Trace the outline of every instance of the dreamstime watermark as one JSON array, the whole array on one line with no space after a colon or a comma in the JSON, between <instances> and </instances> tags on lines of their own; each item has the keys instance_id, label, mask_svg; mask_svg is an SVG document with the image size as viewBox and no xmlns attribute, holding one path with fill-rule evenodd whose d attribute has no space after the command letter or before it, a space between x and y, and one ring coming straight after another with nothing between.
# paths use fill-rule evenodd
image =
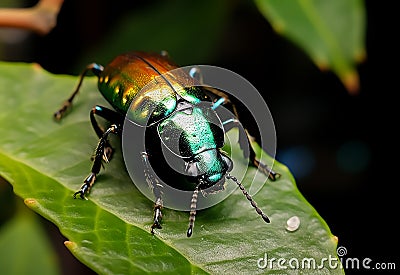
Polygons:
<instances>
[{"instance_id":1,"label":"dreamstime watermark","mask_svg":"<svg viewBox=\"0 0 400 275\"><path fill-rule=\"evenodd\" d=\"M381 262L375 261L372 259L368 257L361 258L355 257L346 257L347 253L347 249L343 246L339 246L337 249L337 254L339 258L341 265L344 269L363 269L370 270L368 269L375 270L396 270L396 263L392 262Z\"/></svg>"},{"instance_id":2,"label":"dreamstime watermark","mask_svg":"<svg viewBox=\"0 0 400 275\"><path fill-rule=\"evenodd\" d=\"M368 270L396 270L396 264L393 262L377 262L367 257L362 258L354 257L345 257L347 254L347 249L343 246L339 246L337 249L337 255L331 255L318 259L312 257L296 258L295 257L287 259L282 257L278 258L274 257L268 257L267 253L262 257L257 260L257 267L261 269L281 270L292 269L305 269L309 270L334 269L354 269L359 270L363 269Z\"/></svg>"}]
</instances>

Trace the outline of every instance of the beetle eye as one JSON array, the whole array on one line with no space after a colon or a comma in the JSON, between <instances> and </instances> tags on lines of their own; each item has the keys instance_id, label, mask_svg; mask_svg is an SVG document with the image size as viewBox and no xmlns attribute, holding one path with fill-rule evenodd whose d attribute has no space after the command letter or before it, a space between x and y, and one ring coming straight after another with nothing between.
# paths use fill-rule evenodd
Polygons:
<instances>
[{"instance_id":1,"label":"beetle eye","mask_svg":"<svg viewBox=\"0 0 400 275\"><path fill-rule=\"evenodd\" d=\"M226 172L230 172L233 168L233 163L231 159L223 153L221 151L221 157L222 157L224 164L225 162Z\"/></svg>"}]
</instances>

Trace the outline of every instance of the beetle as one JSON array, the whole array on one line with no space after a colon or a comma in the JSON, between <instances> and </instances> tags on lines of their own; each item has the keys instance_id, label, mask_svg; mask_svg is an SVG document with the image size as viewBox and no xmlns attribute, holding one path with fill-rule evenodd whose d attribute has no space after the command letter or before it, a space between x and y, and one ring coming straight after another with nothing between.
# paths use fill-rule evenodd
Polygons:
<instances>
[{"instance_id":1,"label":"beetle","mask_svg":"<svg viewBox=\"0 0 400 275\"><path fill-rule=\"evenodd\" d=\"M226 180L231 180L236 183L251 205L266 223L270 222L268 216L260 209L239 180L229 173L233 167L233 162L226 153L220 150L224 143L224 136L225 132L236 126L239 118L236 106L226 93L208 87L196 86L182 87L178 89L171 79L167 79L163 76L170 71L179 68L170 59L166 53L128 52L117 56L105 67L96 63L89 64L81 74L77 86L72 94L54 114L55 120L60 121L72 106L72 102L79 91L85 76L90 72L98 77L98 89L105 99L110 103L114 110L97 105L90 110L90 120L93 128L99 139L95 152L91 171L85 179L80 189L73 194L74 199L78 196L84 199L95 182L103 164L111 159L114 150L108 140L110 133L121 137L125 117L129 111L130 116L149 131L151 139L144 151L138 157L142 159L145 177L153 191L155 198L153 223L151 227L151 234L156 229L161 229L162 212L163 204L162 192L157 181L158 173L151 171L150 167L164 161L160 166L165 167L165 158L160 152L162 146L166 147L185 163L186 175L176 175L186 180L184 184L176 187L192 191L187 237L192 236L197 207L197 200L199 191L210 190L214 192L222 191ZM243 151L244 156L248 155L250 164L256 167L267 175L270 180L275 181L279 175L266 165L256 159L256 155L252 147L248 145L249 151ZM236 117L222 123L215 109L222 104L229 107ZM245 130L239 132L239 140L241 147L245 143L250 144L250 134ZM145 90L141 90L148 84L156 78L161 78L163 87L155 86ZM110 122L110 126L103 128L96 119L97 116ZM177 174L173 169L158 169L159 173ZM179 145L179 149L173 148L171 141ZM179 140L174 140L178 132ZM194 78L194 75L184 76Z\"/></svg>"}]
</instances>

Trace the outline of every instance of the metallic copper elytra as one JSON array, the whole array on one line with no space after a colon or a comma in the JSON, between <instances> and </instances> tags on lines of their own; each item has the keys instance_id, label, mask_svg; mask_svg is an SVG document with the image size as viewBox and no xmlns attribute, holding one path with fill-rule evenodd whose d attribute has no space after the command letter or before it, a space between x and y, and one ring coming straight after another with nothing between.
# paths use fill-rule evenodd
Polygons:
<instances>
[{"instance_id":1,"label":"metallic copper elytra","mask_svg":"<svg viewBox=\"0 0 400 275\"><path fill-rule=\"evenodd\" d=\"M126 53L117 57L105 67L104 71L100 74L98 84L99 89L103 95L111 105L121 112L126 113L134 97L138 94L141 89L157 77L170 71L178 67L165 57L158 55L147 53Z\"/></svg>"}]
</instances>

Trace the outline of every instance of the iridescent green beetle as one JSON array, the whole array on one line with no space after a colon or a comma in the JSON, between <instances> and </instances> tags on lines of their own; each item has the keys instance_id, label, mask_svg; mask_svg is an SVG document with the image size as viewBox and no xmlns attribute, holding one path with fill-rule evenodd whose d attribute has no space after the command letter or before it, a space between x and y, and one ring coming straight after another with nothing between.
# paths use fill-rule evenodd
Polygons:
<instances>
[{"instance_id":1,"label":"iridescent green beetle","mask_svg":"<svg viewBox=\"0 0 400 275\"><path fill-rule=\"evenodd\" d=\"M165 146L178 157L183 159L186 165L185 175L177 175L186 179L184 186L176 187L193 191L190 203L190 213L187 237L192 236L195 217L198 192L211 187L214 193L222 190L226 179L231 179L237 184L256 211L268 224L270 221L236 178L229 174L233 166L231 159L221 149L224 144L224 135L230 128L235 127L238 120L236 108L227 95L221 91L205 87L185 85L180 87L174 80L166 79L165 75L170 71L179 68L164 54L152 54L141 52L130 52L118 56L105 67L94 63L87 66L81 75L79 82L76 89L71 96L54 115L57 120L61 119L72 105L72 101L80 89L84 76L91 70L98 78L98 89L115 110L96 105L90 112L90 119L95 132L99 138L90 174L84 179L84 183L74 195L74 199L78 194L83 200L95 181L104 160L108 161L112 157L113 149L108 140L109 134L121 135L125 117L128 113L131 119L137 124L145 127L154 133L154 137L146 149L137 157L143 159L146 181L151 184L155 198L153 223L151 227L151 233L156 228L161 229L163 198L155 180L156 176L147 167L156 159L157 163L164 158L160 151L160 146ZM266 174L271 180L275 180L278 174L256 159L256 155L250 145L248 155L251 164ZM222 104L232 110L237 118L222 123L215 110ZM97 121L95 115L99 116L109 121L112 125L104 130ZM239 140L249 143L249 137L246 131L241 131ZM190 82L193 76L185 75L181 78ZM158 77L163 81L153 81ZM153 86L147 84L157 83Z\"/></svg>"}]
</instances>

